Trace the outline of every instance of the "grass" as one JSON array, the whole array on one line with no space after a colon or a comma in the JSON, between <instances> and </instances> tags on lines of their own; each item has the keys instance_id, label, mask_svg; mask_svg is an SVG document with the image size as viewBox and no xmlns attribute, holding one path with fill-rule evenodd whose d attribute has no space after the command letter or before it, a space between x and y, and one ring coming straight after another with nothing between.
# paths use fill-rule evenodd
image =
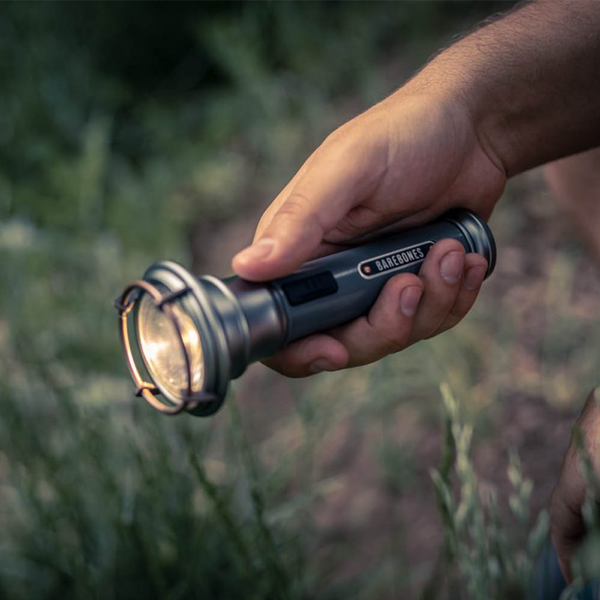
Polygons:
<instances>
[{"instance_id":1,"label":"grass","mask_svg":"<svg viewBox=\"0 0 600 600\"><path fill-rule=\"evenodd\" d=\"M514 183L491 221L502 251L498 268L470 317L455 330L368 367L292 382L254 366L237 384L223 411L213 420L165 419L134 399L119 349L113 300L125 283L165 256L202 269L208 246L190 247L198 231L223 231L242 221L249 236L255 216L327 132L390 91L466 20L481 14L479 4L451 3L338 4L149 5L142 11L134 5L6 4L0 8L1 135L0 145L0 365L0 597L11 600L136 598L317 599L449 598L518 597L526 592L536 553L547 529L543 493L558 474L549 467L533 475L532 455L550 458L527 437L527 414L517 423L506 413L543 398L547 417L534 431L543 439L545 425L576 409L594 383L600 347L593 333L599 284L579 245L555 225L557 218L535 175ZM599 540L593 533L581 569L593 570ZM225 266L228 257L206 257Z\"/></svg>"},{"instance_id":2,"label":"grass","mask_svg":"<svg viewBox=\"0 0 600 600\"><path fill-rule=\"evenodd\" d=\"M464 588L470 598L490 597L497 598L525 597L532 583L535 571L535 560L546 541L549 529L549 518L547 512L541 512L533 526L530 522L529 504L532 488L531 480L523 478L519 459L515 452L511 454L508 475L512 489L509 499L510 512L515 523L511 525L503 522L499 514L497 495L492 489L485 499L480 496L478 481L470 456L470 449L473 431L472 426L461 422L458 404L448 387L444 385L441 390L446 412L446 428L444 452L440 468L432 472L432 478L435 485L446 534L446 560L458 564L462 576L459 586ZM459 486L459 501L455 499L450 475L454 468Z\"/></svg>"}]
</instances>

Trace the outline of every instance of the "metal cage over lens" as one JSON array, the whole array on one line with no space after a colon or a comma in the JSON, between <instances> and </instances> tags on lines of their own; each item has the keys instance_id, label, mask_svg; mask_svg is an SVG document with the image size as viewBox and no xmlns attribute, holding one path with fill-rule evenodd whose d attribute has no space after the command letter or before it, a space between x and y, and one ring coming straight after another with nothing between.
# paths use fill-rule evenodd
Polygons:
<instances>
[{"instance_id":1,"label":"metal cage over lens","mask_svg":"<svg viewBox=\"0 0 600 600\"><path fill-rule=\"evenodd\" d=\"M115 302L119 315L119 331L129 371L136 386L136 395L142 397L154 408L167 415L175 415L184 411L199 416L209 416L219 409L226 394L228 381L226 376L219 377L219 353L214 351L220 340L214 340L215 332L210 326L205 311L208 307L203 289L198 284L198 280L177 264L163 261L151 267L142 280L133 281ZM144 301L149 301L172 329L177 347L166 350L173 353L179 352L182 359L180 369L184 384L177 388L160 383L160 373L154 372L144 351L139 328L140 311ZM202 353L203 378L201 388L194 384L198 364L190 354L190 349L185 341L186 330L191 330L198 338ZM145 369L153 382L146 381L137 365L131 342L129 316L132 312L136 321L134 333Z\"/></svg>"},{"instance_id":2,"label":"metal cage over lens","mask_svg":"<svg viewBox=\"0 0 600 600\"><path fill-rule=\"evenodd\" d=\"M368 312L387 281L395 275L404 272L418 273L427 254L437 241L451 237L460 242L466 251L482 254L488 261L487 278L493 270L496 260L496 249L492 233L484 220L468 210L454 210L428 225L311 261L289 276L263 283L253 283L234 277L223 280L210 276L196 277L178 264L168 261L159 262L149 268L142 279L131 283L116 302L119 313L120 333L129 369L139 395L163 413L173 415L184 411L196 416L209 416L219 409L226 395L229 381L241 376L249 364L270 356L292 341L340 325ZM133 311L137 346L151 383L143 378L135 361L129 331L128 315Z\"/></svg>"}]
</instances>

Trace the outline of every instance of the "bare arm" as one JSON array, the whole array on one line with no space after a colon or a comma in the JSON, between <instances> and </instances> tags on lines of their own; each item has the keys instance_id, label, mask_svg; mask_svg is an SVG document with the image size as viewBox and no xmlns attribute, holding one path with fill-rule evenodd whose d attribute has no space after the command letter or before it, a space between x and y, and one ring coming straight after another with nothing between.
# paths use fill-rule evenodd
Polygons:
<instances>
[{"instance_id":1,"label":"bare arm","mask_svg":"<svg viewBox=\"0 0 600 600\"><path fill-rule=\"evenodd\" d=\"M600 106L600 6L595 0L542 0L526 5L481 28L441 53L397 92L332 133L307 161L266 211L258 226L254 244L234 258L233 267L241 276L251 280L263 280L288 274L312 257L332 251L339 244L387 226L409 227L432 219L452 207L463 206L488 217L501 194L507 178L530 167L600 144L600 120L596 106ZM474 303L485 273L485 260L477 255L466 255L447 240L433 247L418 277L402 273L389 281L369 315L328 333L310 337L288 346L268 364L287 375L300 376L367 363L445 330L460 321Z\"/></svg>"},{"instance_id":2,"label":"bare arm","mask_svg":"<svg viewBox=\"0 0 600 600\"><path fill-rule=\"evenodd\" d=\"M442 93L453 95L468 107L482 145L493 160L510 176L558 158L582 151L600 144L600 5L597 0L539 0L521 6L499 20L479 29L441 53L406 86L407 90L423 90L439 88Z\"/></svg>"}]
</instances>

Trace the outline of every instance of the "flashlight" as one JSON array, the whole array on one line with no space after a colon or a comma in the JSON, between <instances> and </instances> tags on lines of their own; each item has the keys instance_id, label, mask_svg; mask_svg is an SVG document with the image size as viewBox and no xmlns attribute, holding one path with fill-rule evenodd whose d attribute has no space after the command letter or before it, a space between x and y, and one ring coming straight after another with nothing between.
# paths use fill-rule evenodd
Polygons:
<instances>
[{"instance_id":1,"label":"flashlight","mask_svg":"<svg viewBox=\"0 0 600 600\"><path fill-rule=\"evenodd\" d=\"M230 381L242 375L248 365L270 356L289 342L352 320L368 311L388 279L402 272L417 273L428 252L437 241L448 238L458 239L467 252L477 252L488 260L486 278L492 273L496 260L496 248L492 233L483 219L468 210L456 210L427 225L308 262L292 275L262 283L250 282L234 276L224 280L208 275L196 277L177 263L163 260L151 266L142 279L131 282L115 303L119 314L119 330L128 366L139 395L162 413L172 415L184 411L196 416L214 415L224 401ZM146 377L142 377L135 354L141 358ZM127 321L131 312L133 324Z\"/></svg>"}]
</instances>

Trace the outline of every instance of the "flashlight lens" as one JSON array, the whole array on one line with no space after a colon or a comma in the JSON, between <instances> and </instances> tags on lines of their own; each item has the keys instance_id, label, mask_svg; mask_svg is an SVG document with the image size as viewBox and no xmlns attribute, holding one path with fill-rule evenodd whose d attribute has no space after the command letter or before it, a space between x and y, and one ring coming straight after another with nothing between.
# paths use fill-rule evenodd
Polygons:
<instances>
[{"instance_id":1,"label":"flashlight lens","mask_svg":"<svg viewBox=\"0 0 600 600\"><path fill-rule=\"evenodd\" d=\"M145 364L155 384L163 391L179 399L185 394L188 382L188 376L185 358L177 330L173 323L148 295L144 294L141 299L137 317L137 331L140 350ZM191 384L191 392L201 392L204 378L204 363L202 346L199 334L192 320L179 305L174 302L171 306L178 320L186 353L189 359L192 379Z\"/></svg>"}]
</instances>

